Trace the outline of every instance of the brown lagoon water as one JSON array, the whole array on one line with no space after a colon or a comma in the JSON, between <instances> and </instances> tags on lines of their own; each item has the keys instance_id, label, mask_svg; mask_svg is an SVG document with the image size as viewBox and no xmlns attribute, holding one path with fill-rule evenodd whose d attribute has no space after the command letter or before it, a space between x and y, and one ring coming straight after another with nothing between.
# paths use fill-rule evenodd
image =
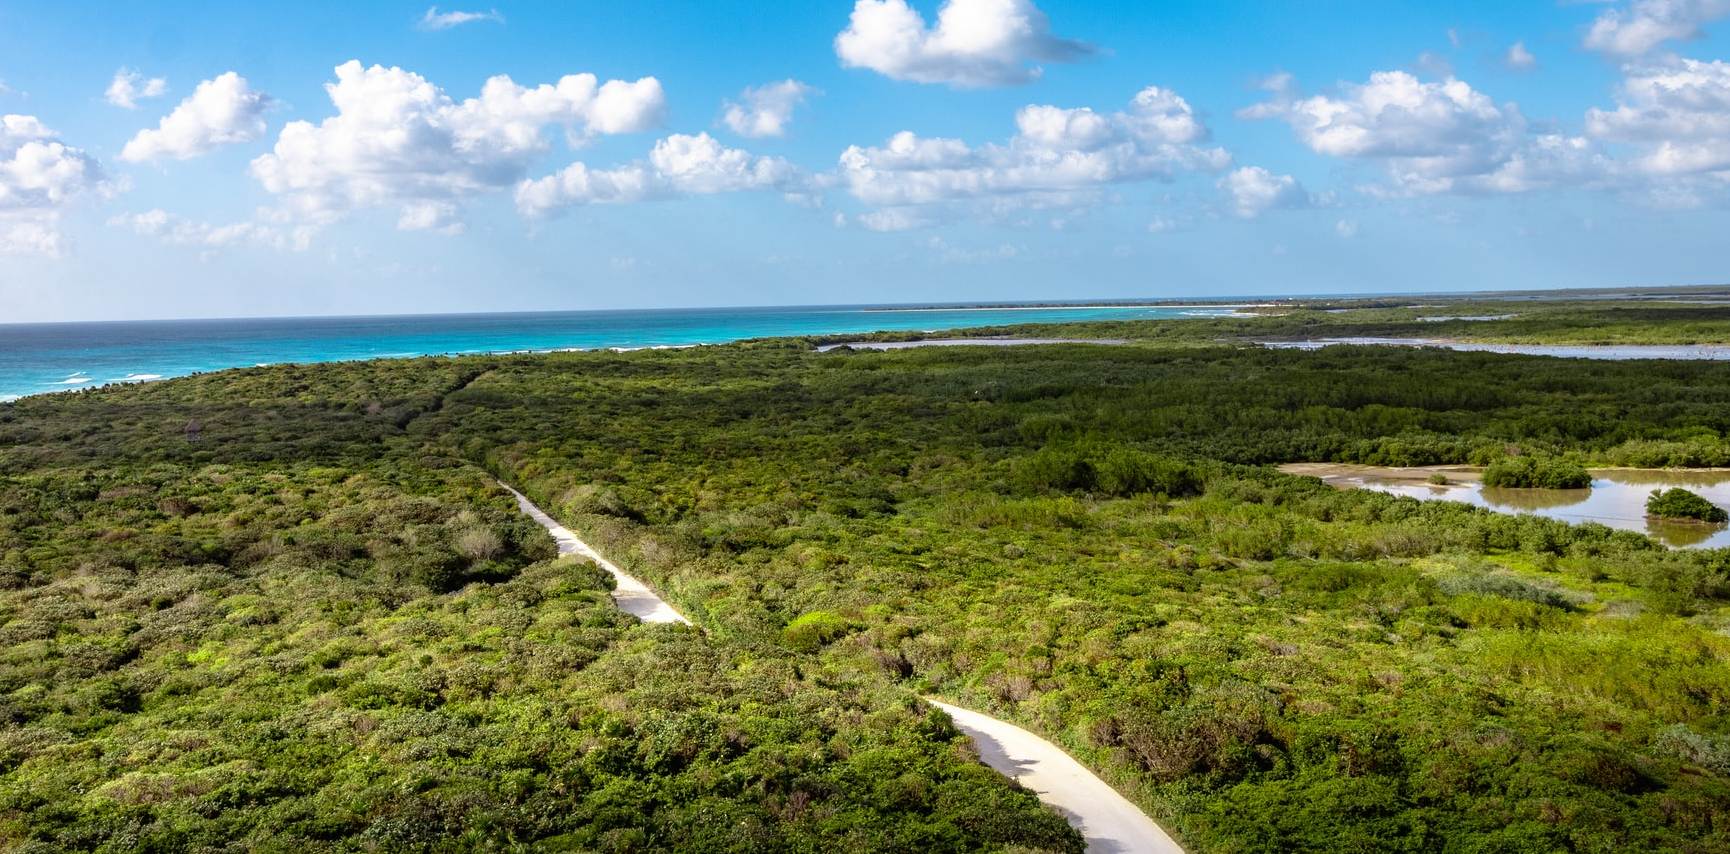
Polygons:
<instances>
[{"instance_id":1,"label":"brown lagoon water","mask_svg":"<svg viewBox=\"0 0 1730 854\"><path fill-rule=\"evenodd\" d=\"M1651 490L1684 487L1720 506L1730 506L1730 470L1594 469L1591 489L1572 490L1495 488L1483 486L1479 469L1462 466L1399 468L1337 464L1293 464L1280 467L1288 473L1315 476L1338 488L1365 488L1419 499L1456 501L1503 512L1536 514L1572 523L1595 522L1614 528L1644 533L1671 547L1730 547L1730 526L1660 521L1645 516L1644 504ZM1440 485L1428 483L1430 476L1440 473L1450 482Z\"/></svg>"}]
</instances>

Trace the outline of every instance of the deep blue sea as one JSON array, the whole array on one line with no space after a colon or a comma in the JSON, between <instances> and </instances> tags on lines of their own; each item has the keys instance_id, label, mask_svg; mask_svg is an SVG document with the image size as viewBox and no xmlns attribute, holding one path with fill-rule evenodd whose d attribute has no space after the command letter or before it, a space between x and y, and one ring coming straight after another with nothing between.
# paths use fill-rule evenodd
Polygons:
<instances>
[{"instance_id":1,"label":"deep blue sea","mask_svg":"<svg viewBox=\"0 0 1730 854\"><path fill-rule=\"evenodd\" d=\"M396 316L0 324L0 402L27 395L92 387L109 383L150 381L206 371L288 362L300 363L429 355L572 349L635 348L717 343L760 337L860 333L883 330L931 331L1012 323L1163 318L1231 314L1230 307L1208 306L939 307L859 306L638 310Z\"/></svg>"}]
</instances>

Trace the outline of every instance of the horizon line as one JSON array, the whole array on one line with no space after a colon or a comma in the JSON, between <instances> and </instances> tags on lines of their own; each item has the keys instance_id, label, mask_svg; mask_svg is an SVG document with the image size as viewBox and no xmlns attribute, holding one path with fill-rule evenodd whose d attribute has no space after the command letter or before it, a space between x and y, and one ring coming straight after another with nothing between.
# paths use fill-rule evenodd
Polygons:
<instances>
[{"instance_id":1,"label":"horizon line","mask_svg":"<svg viewBox=\"0 0 1730 854\"><path fill-rule=\"evenodd\" d=\"M395 313L238 315L16 321L0 322L0 329L27 326L316 320L507 316L699 311L823 310L912 310L1045 308L1178 307L1224 307L1249 305L1243 300L1260 300L1273 303L1321 300L1369 300L1392 297L1481 297L1518 294L1589 293L1640 291L1676 291L1730 288L1730 283L1696 283L1656 285L1564 286L1536 286L1531 288L1445 291L1326 292L1281 295L1239 294L1217 296L1125 297L1100 297L1071 300L1061 299L924 301L902 303L768 304L746 305L698 305L655 307L540 309L493 311L436 311Z\"/></svg>"}]
</instances>

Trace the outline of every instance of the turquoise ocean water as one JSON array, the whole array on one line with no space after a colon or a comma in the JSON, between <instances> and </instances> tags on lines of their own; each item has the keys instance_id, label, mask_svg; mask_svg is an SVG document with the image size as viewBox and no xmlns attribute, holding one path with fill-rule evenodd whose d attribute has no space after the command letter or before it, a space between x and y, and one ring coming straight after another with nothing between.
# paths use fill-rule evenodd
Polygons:
<instances>
[{"instance_id":1,"label":"turquoise ocean water","mask_svg":"<svg viewBox=\"0 0 1730 854\"><path fill-rule=\"evenodd\" d=\"M150 381L206 371L287 362L299 363L444 354L571 349L634 348L717 343L760 337L843 334L876 331L934 331L986 325L1094 320L1150 319L1229 314L1229 307L1122 306L1100 307L937 307L857 306L643 310L485 314L21 324L0 324L0 403L23 396L116 383Z\"/></svg>"}]
</instances>

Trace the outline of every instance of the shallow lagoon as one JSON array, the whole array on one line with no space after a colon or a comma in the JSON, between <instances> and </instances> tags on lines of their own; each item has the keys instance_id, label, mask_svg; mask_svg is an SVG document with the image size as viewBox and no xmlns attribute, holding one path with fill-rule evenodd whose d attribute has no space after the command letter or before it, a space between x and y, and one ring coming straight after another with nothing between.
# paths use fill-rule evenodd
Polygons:
<instances>
[{"instance_id":1,"label":"shallow lagoon","mask_svg":"<svg viewBox=\"0 0 1730 854\"><path fill-rule=\"evenodd\" d=\"M1651 490L1684 487L1721 506L1730 506L1730 470L1620 469L1592 469L1593 482L1590 490L1512 489L1483 486L1479 469L1463 466L1398 468L1337 464L1293 464L1280 467L1288 473L1315 476L1338 488L1364 488L1425 500L1457 501L1501 512L1535 514L1572 523L1595 522L1614 528L1644 533L1671 547L1730 547L1730 526L1653 520L1645 516L1644 505ZM1447 484L1429 484L1429 478L1437 473L1449 479Z\"/></svg>"},{"instance_id":2,"label":"shallow lagoon","mask_svg":"<svg viewBox=\"0 0 1730 854\"><path fill-rule=\"evenodd\" d=\"M1699 345L1554 345L1486 343L1420 338L1341 337L1294 341L1257 341L1262 346L1279 349L1315 350L1338 345L1357 345L1433 347L1469 352L1483 352L1610 360L1660 359L1665 360L1730 360L1730 345L1713 344Z\"/></svg>"}]
</instances>

